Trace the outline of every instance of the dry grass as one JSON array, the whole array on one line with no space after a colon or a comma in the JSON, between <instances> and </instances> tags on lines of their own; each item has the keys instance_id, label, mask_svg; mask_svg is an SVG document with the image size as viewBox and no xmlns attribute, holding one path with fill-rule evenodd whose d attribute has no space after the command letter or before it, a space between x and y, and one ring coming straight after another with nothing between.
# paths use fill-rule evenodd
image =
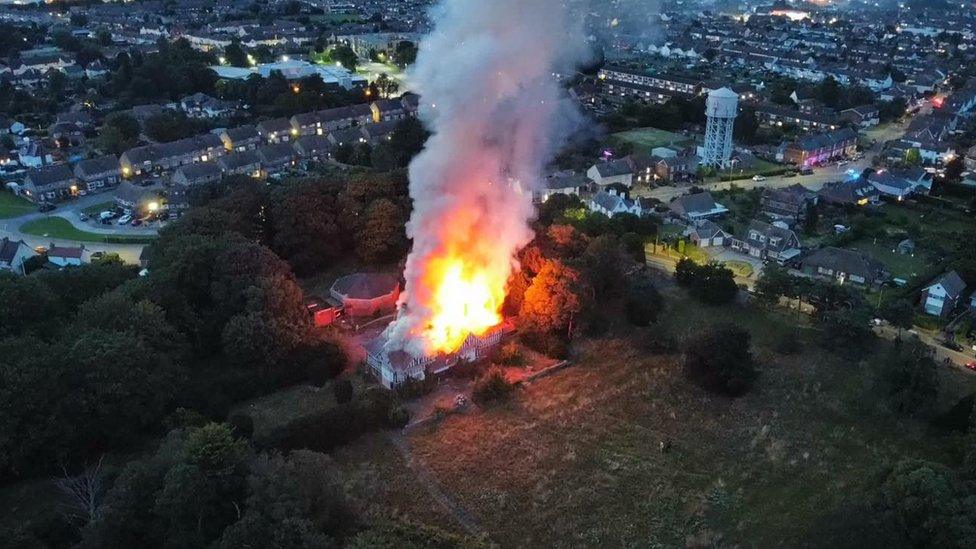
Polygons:
<instances>
[{"instance_id":1,"label":"dry grass","mask_svg":"<svg viewBox=\"0 0 976 549\"><path fill-rule=\"evenodd\" d=\"M763 373L755 390L736 401L710 396L692 386L680 375L678 356L652 357L639 350L640 331L582 344L575 367L522 388L512 402L473 413L450 416L438 424L419 428L408 435L414 458L427 467L454 498L480 520L494 541L504 546L536 547L618 546L635 547L684 545L688 537L719 531L726 541L759 546L801 545L814 521L853 489L864 485L872 470L897 457L944 455L949 441L929 435L922 424L900 419L863 405L868 387L862 366L840 361L807 344L803 354L784 358L769 349L789 325L784 319L740 308L710 309L682 301L666 315L674 333L694 333L705 321L730 320L752 331ZM385 488L372 507L407 505L403 498L416 499L411 485L399 487L411 473L390 462L392 448L378 445L372 436L342 451L346 469L381 466L371 471ZM437 516L436 504L422 496L409 504L413 513ZM660 442L673 440L671 452L660 452Z\"/></svg>"}]
</instances>

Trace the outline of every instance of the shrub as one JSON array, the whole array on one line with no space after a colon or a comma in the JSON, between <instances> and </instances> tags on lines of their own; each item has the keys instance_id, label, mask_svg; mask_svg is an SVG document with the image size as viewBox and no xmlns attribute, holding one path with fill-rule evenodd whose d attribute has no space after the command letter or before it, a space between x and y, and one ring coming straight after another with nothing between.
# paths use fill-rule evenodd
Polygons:
<instances>
[{"instance_id":1,"label":"shrub","mask_svg":"<svg viewBox=\"0 0 976 549\"><path fill-rule=\"evenodd\" d=\"M337 403L341 404L349 402L353 396L353 386L351 382L346 379L335 380L333 384L333 392L336 399Z\"/></svg>"},{"instance_id":2,"label":"shrub","mask_svg":"<svg viewBox=\"0 0 976 549\"><path fill-rule=\"evenodd\" d=\"M234 413L228 417L227 422L230 426L235 437L244 438L249 438L253 435L254 427L252 416L240 413Z\"/></svg>"},{"instance_id":3,"label":"shrub","mask_svg":"<svg viewBox=\"0 0 976 549\"><path fill-rule=\"evenodd\" d=\"M686 348L684 366L686 375L707 390L730 396L738 396L748 391L757 375L751 350L751 336L748 331L730 325L710 328L693 340L685 343Z\"/></svg>"},{"instance_id":4,"label":"shrub","mask_svg":"<svg viewBox=\"0 0 976 549\"><path fill-rule=\"evenodd\" d=\"M560 359L564 359L568 357L569 353L569 345L561 338L555 334L530 331L521 333L521 341L528 347L551 358Z\"/></svg>"},{"instance_id":5,"label":"shrub","mask_svg":"<svg viewBox=\"0 0 976 549\"><path fill-rule=\"evenodd\" d=\"M524 364L524 359L519 344L515 341L509 341L498 348L495 354L494 361L501 364L516 366Z\"/></svg>"},{"instance_id":6,"label":"shrub","mask_svg":"<svg viewBox=\"0 0 976 549\"><path fill-rule=\"evenodd\" d=\"M625 310L628 321L635 326L647 326L656 321L663 304L663 298L651 281L645 277L638 277L630 280L625 302Z\"/></svg>"},{"instance_id":7,"label":"shrub","mask_svg":"<svg viewBox=\"0 0 976 549\"><path fill-rule=\"evenodd\" d=\"M389 409L387 417L387 426L395 428L401 428L406 426L409 421L409 413L402 405L398 404Z\"/></svg>"},{"instance_id":8,"label":"shrub","mask_svg":"<svg viewBox=\"0 0 976 549\"><path fill-rule=\"evenodd\" d=\"M396 387L395 391L397 396L402 399L407 400L413 399L431 393L437 385L437 379L432 376L428 376L421 380L409 377L402 383Z\"/></svg>"},{"instance_id":9,"label":"shrub","mask_svg":"<svg viewBox=\"0 0 976 549\"><path fill-rule=\"evenodd\" d=\"M669 354L678 350L678 343L674 336L669 331L655 328L642 334L639 344L642 349L652 354Z\"/></svg>"},{"instance_id":10,"label":"shrub","mask_svg":"<svg viewBox=\"0 0 976 549\"><path fill-rule=\"evenodd\" d=\"M507 381L503 372L498 367L492 367L481 376L475 383L472 390L472 397L479 402L487 402L505 400L515 387Z\"/></svg>"}]
</instances>

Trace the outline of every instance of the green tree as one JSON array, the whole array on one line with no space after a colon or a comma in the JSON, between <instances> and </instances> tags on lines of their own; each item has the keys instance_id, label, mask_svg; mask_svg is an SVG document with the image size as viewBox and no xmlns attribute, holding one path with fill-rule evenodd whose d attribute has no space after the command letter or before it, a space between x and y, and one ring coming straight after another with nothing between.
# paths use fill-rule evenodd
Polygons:
<instances>
[{"instance_id":1,"label":"green tree","mask_svg":"<svg viewBox=\"0 0 976 549\"><path fill-rule=\"evenodd\" d=\"M918 148L910 148L905 154L905 162L912 166L917 166L921 165L922 161L921 153Z\"/></svg>"},{"instance_id":2,"label":"green tree","mask_svg":"<svg viewBox=\"0 0 976 549\"><path fill-rule=\"evenodd\" d=\"M896 299L886 303L880 312L880 317L888 321L891 325L901 329L909 329L912 327L915 315L915 311L914 307L910 301L906 299Z\"/></svg>"},{"instance_id":3,"label":"green tree","mask_svg":"<svg viewBox=\"0 0 976 549\"><path fill-rule=\"evenodd\" d=\"M337 184L329 181L312 181L301 184L288 184L274 197L272 211L274 231L273 248L292 265L298 273L307 274L314 272L341 258L344 250L342 230L337 222L339 211L337 200Z\"/></svg>"},{"instance_id":4,"label":"green tree","mask_svg":"<svg viewBox=\"0 0 976 549\"><path fill-rule=\"evenodd\" d=\"M649 278L644 276L637 276L629 279L625 303L625 309L628 321L637 326L647 326L656 321L663 307L663 297Z\"/></svg>"},{"instance_id":5,"label":"green tree","mask_svg":"<svg viewBox=\"0 0 976 549\"><path fill-rule=\"evenodd\" d=\"M685 343L684 369L687 376L707 390L730 396L738 396L748 391L758 374L751 349L751 336L748 331L729 325L706 328L700 335Z\"/></svg>"},{"instance_id":6,"label":"green tree","mask_svg":"<svg viewBox=\"0 0 976 549\"><path fill-rule=\"evenodd\" d=\"M237 67L248 67L249 65L246 53L239 42L235 40L226 46L224 50L224 56L227 63L232 66Z\"/></svg>"},{"instance_id":7,"label":"green tree","mask_svg":"<svg viewBox=\"0 0 976 549\"><path fill-rule=\"evenodd\" d=\"M929 346L914 338L907 341L897 340L889 351L880 357L876 366L879 370L880 382L893 410L906 415L924 415L932 411L938 403L940 384L937 365L933 359L933 351Z\"/></svg>"},{"instance_id":8,"label":"green tree","mask_svg":"<svg viewBox=\"0 0 976 549\"><path fill-rule=\"evenodd\" d=\"M594 239L589 243L580 259L581 269L589 286L593 289L597 298L602 299L619 292L623 289L621 284L626 270L632 263L629 258L624 252L617 238L610 235L603 235Z\"/></svg>"},{"instance_id":9,"label":"green tree","mask_svg":"<svg viewBox=\"0 0 976 549\"><path fill-rule=\"evenodd\" d=\"M846 357L858 358L864 355L873 347L876 337L870 326L870 314L866 309L859 307L852 310L829 310L822 313L818 312L817 325L821 332L820 339L822 346L826 349Z\"/></svg>"},{"instance_id":10,"label":"green tree","mask_svg":"<svg viewBox=\"0 0 976 549\"><path fill-rule=\"evenodd\" d=\"M395 47L393 55L397 65L401 67L406 67L413 64L415 62L418 52L417 46L413 42L407 41L400 41Z\"/></svg>"},{"instance_id":11,"label":"green tree","mask_svg":"<svg viewBox=\"0 0 976 549\"><path fill-rule=\"evenodd\" d=\"M349 45L338 45L333 48L331 52L331 58L335 61L339 63L345 68L350 71L355 71L357 66L358 57Z\"/></svg>"},{"instance_id":12,"label":"green tree","mask_svg":"<svg viewBox=\"0 0 976 549\"><path fill-rule=\"evenodd\" d=\"M398 206L390 199L382 198L373 202L366 211L366 215L362 229L356 236L356 249L360 259L369 264L379 264L397 261L406 253L408 244L405 229L406 218Z\"/></svg>"}]
</instances>

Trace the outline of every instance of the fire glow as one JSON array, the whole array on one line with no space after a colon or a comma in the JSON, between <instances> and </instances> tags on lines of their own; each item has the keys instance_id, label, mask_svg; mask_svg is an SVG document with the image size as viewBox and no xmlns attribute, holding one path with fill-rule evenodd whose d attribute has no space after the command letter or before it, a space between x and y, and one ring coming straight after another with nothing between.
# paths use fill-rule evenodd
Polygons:
<instances>
[{"instance_id":1,"label":"fire glow","mask_svg":"<svg viewBox=\"0 0 976 549\"><path fill-rule=\"evenodd\" d=\"M432 308L433 314L424 335L434 350L447 353L457 351L469 334L482 335L502 321L500 311L505 298L505 281L500 272L494 274L488 269L481 269L466 263L463 256L433 259L428 269L429 283L434 290Z\"/></svg>"},{"instance_id":2,"label":"fire glow","mask_svg":"<svg viewBox=\"0 0 976 549\"><path fill-rule=\"evenodd\" d=\"M443 0L430 12L435 28L420 44L417 61L407 79L422 99L419 115L431 133L423 151L410 164L410 194L415 206L406 230L414 245L407 260L397 318L386 331L386 350L404 350L417 357L458 351L470 335L481 336L501 323L508 279L517 265L514 255L533 238L529 223L534 214L531 191L543 180L540 174L554 151L576 124L578 116L553 74L566 74L583 58L586 43L570 24L563 0Z\"/></svg>"}]
</instances>

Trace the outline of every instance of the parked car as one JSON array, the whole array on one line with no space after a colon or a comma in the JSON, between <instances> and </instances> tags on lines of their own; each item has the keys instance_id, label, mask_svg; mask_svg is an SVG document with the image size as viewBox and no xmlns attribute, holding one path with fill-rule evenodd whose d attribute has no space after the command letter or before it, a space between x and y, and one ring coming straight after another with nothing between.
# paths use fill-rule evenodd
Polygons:
<instances>
[{"instance_id":1,"label":"parked car","mask_svg":"<svg viewBox=\"0 0 976 549\"><path fill-rule=\"evenodd\" d=\"M122 216L122 217L118 219L118 224L120 225L124 225L130 223L133 219L131 215L126 214Z\"/></svg>"},{"instance_id":2,"label":"parked car","mask_svg":"<svg viewBox=\"0 0 976 549\"><path fill-rule=\"evenodd\" d=\"M116 217L117 216L116 212L109 210L105 211L104 211L99 214L99 219L103 222L106 220L110 220Z\"/></svg>"},{"instance_id":3,"label":"parked car","mask_svg":"<svg viewBox=\"0 0 976 549\"><path fill-rule=\"evenodd\" d=\"M108 218L101 218L100 217L99 222L104 225L112 225L113 221L111 217Z\"/></svg>"},{"instance_id":4,"label":"parked car","mask_svg":"<svg viewBox=\"0 0 976 549\"><path fill-rule=\"evenodd\" d=\"M963 347L955 341L949 340L945 340L941 342L943 346L954 351L960 352L963 351Z\"/></svg>"},{"instance_id":5,"label":"parked car","mask_svg":"<svg viewBox=\"0 0 976 549\"><path fill-rule=\"evenodd\" d=\"M965 368L976 371L976 361L970 361L965 364Z\"/></svg>"},{"instance_id":6,"label":"parked car","mask_svg":"<svg viewBox=\"0 0 976 549\"><path fill-rule=\"evenodd\" d=\"M43 202L39 204L38 209L39 212L45 213L56 209L56 207L53 203L47 202Z\"/></svg>"},{"instance_id":7,"label":"parked car","mask_svg":"<svg viewBox=\"0 0 976 549\"><path fill-rule=\"evenodd\" d=\"M84 213L80 213L79 217L82 222L86 222L89 221L89 217L88 214Z\"/></svg>"},{"instance_id":8,"label":"parked car","mask_svg":"<svg viewBox=\"0 0 976 549\"><path fill-rule=\"evenodd\" d=\"M783 177L788 178L796 177L798 175L796 171L789 171L785 173L784 173Z\"/></svg>"},{"instance_id":9,"label":"parked car","mask_svg":"<svg viewBox=\"0 0 976 549\"><path fill-rule=\"evenodd\" d=\"M814 170L811 168L803 168L800 172L801 175L810 175L814 174Z\"/></svg>"},{"instance_id":10,"label":"parked car","mask_svg":"<svg viewBox=\"0 0 976 549\"><path fill-rule=\"evenodd\" d=\"M131 225L135 227L142 225L143 221L140 219L136 218L132 220Z\"/></svg>"},{"instance_id":11,"label":"parked car","mask_svg":"<svg viewBox=\"0 0 976 549\"><path fill-rule=\"evenodd\" d=\"M756 174L758 175L754 175L752 179L753 181L758 182L765 181L767 178L765 176Z\"/></svg>"}]
</instances>

